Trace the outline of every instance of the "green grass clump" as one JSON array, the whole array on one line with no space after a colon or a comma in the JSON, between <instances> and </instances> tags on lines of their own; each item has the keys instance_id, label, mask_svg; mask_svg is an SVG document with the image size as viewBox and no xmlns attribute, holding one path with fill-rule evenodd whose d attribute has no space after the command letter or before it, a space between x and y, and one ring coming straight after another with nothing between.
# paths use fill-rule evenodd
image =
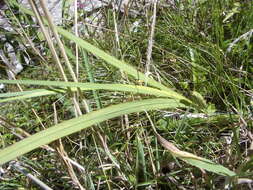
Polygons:
<instances>
[{"instance_id":1,"label":"green grass clump","mask_svg":"<svg viewBox=\"0 0 253 190\"><path fill-rule=\"evenodd\" d=\"M150 74L146 73L147 53L154 10L152 6L145 8L134 3L129 4L129 14L115 11L109 6L101 9L103 21L102 33L88 31L89 36L79 33L80 39L71 33L73 22L68 20L60 27L47 26L51 30L57 30L75 75L79 77L77 82L60 48L61 44L51 40L47 41L42 32L33 27L34 22L31 18L34 13L21 7L13 0L6 14L12 21L13 28L19 28L21 23L27 23L29 27L22 27L22 37L11 33L9 37L18 44L32 40L36 48L38 43L42 44L43 54L38 55L29 47L27 51L34 63L27 66L23 72L15 77L19 80L0 80L8 85L8 93L0 94L0 102L9 102L2 105L0 110L2 127L0 127L1 137L0 163L7 172L0 183L0 189L37 188L33 181L28 181L24 174L17 173L14 168L7 170L11 160L17 159L27 170L53 189L152 189L223 189L228 186L235 189L244 189L246 184L239 184L243 179L252 180L251 134L252 126L252 46L253 10L253 3L249 1L238 2L234 0L224 1L213 0L205 1L180 1L170 6L162 1L157 4L156 22L153 40ZM52 49L48 44L54 43L64 73L69 82L64 82L64 77L56 63ZM78 19L81 23L86 23L80 10ZM132 9L136 9L141 13L135 16L130 15ZM48 25L49 17L44 17L44 24ZM140 24L132 31L133 22ZM83 24L79 31L83 31L88 28ZM68 16L64 9L64 20ZM119 29L115 33L115 24ZM78 48L78 58L76 52L76 44Z\"/></svg>"}]
</instances>

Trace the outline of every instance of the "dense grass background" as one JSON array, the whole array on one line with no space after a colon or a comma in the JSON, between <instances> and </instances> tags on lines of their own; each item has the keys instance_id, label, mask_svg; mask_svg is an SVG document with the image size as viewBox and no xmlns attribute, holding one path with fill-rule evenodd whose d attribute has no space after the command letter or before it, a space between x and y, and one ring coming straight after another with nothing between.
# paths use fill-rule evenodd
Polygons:
<instances>
[{"instance_id":1,"label":"dense grass background","mask_svg":"<svg viewBox=\"0 0 253 190\"><path fill-rule=\"evenodd\" d=\"M158 3L150 72L150 76L195 102L200 104L200 108L188 109L158 110L124 115L101 123L87 130L76 133L50 144L55 150L64 147L64 151L53 153L44 149L36 149L22 156L18 159L29 172L36 176L53 189L81 189L81 185L87 189L249 189L249 183L252 178L252 96L252 73L253 69L252 38L253 18L253 1L217 0L206 1L178 1L174 6L162 1ZM81 32L87 27L81 24L79 36L95 46L137 68L140 73L145 73L148 43L150 35L153 12L152 6L144 6L135 7L135 1L129 4L129 14L114 11L110 5L100 10L103 14L103 27L100 32L93 32L89 27L88 36ZM22 134L17 128L21 129L32 135L55 124L75 117L76 113L69 94L61 93L53 96L39 97L22 101L11 102L1 105L1 149L20 140L16 134ZM52 53L40 32L35 27L30 15L13 5L6 13L15 29L26 35L35 43L36 47L40 44L43 60L30 48L26 50L32 61L16 79L52 80L59 81L63 79L52 57ZM145 81L137 80L118 69L80 48L79 53L79 82L113 83L145 85ZM237 173L236 177L226 177L205 171L181 161L160 145L151 126L156 128L157 132L180 149L211 160L228 168ZM97 110L115 104L137 100L146 99L148 96L122 92L110 92L102 90L80 92L78 100L81 106L84 96L90 110ZM5 172L0 183L0 189L39 189L35 184L8 164L2 166ZM67 50L71 62L75 62L75 45L65 38L62 39ZM8 38L13 44L26 43L27 39L16 33L7 33ZM76 167L71 168L62 158L62 154L84 167L84 172ZM70 16L65 12L63 23L64 28L70 31L73 25L73 20L66 19ZM19 91L17 86L7 85L7 92ZM78 20L85 24L83 13L80 9ZM34 89L37 85L21 86L25 90ZM130 14L133 8L140 12L135 17ZM21 61L27 53L18 50ZM74 181L73 172L77 176L80 186ZM139 23L135 30L131 30L135 21ZM72 78L70 73L64 66L67 77ZM195 92L201 94L205 99L198 98ZM115 33L115 23L119 31ZM23 26L21 31L19 24ZM117 41L116 33L119 37Z\"/></svg>"}]
</instances>

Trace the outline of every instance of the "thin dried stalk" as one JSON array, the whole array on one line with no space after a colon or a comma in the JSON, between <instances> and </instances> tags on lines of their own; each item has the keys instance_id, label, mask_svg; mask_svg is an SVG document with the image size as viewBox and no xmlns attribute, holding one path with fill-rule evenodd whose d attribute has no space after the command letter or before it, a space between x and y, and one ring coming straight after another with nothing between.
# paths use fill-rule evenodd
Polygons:
<instances>
[{"instance_id":1,"label":"thin dried stalk","mask_svg":"<svg viewBox=\"0 0 253 190\"><path fill-rule=\"evenodd\" d=\"M9 131L14 135L20 139L23 139L27 137L31 136L29 133L15 125L14 123L8 121L6 118L0 117L0 125ZM55 152L55 150L49 146L48 145L44 145L40 148L42 148L50 152Z\"/></svg>"},{"instance_id":2,"label":"thin dried stalk","mask_svg":"<svg viewBox=\"0 0 253 190\"><path fill-rule=\"evenodd\" d=\"M78 22L77 24L78 19L77 6L77 0L75 0L74 5L74 23L75 35L78 37L79 36L78 31ZM79 52L78 48L79 48L77 44L76 44L75 48L76 64L76 77L78 81L79 69Z\"/></svg>"},{"instance_id":3,"label":"thin dried stalk","mask_svg":"<svg viewBox=\"0 0 253 190\"><path fill-rule=\"evenodd\" d=\"M73 82L78 82L75 74L73 70L70 62L65 51L65 49L63 43L61 41L55 26L53 22L51 14L48 9L45 0L40 0L40 4L47 20L50 28L53 33L54 36L57 42L63 57L70 73L72 78L75 81Z\"/></svg>"},{"instance_id":4,"label":"thin dried stalk","mask_svg":"<svg viewBox=\"0 0 253 190\"><path fill-rule=\"evenodd\" d=\"M77 177L74 170L67 153L65 150L61 140L60 138L57 142L58 142L57 145L56 149L58 154L61 158L66 166L70 177L76 186L77 185L80 188L78 189L84 190L86 189L82 186ZM57 112L56 107L54 102L53 106L54 114L54 121L56 125L58 123Z\"/></svg>"},{"instance_id":5,"label":"thin dried stalk","mask_svg":"<svg viewBox=\"0 0 253 190\"><path fill-rule=\"evenodd\" d=\"M153 43L154 34L155 30L156 20L157 4L157 0L154 0L153 5L153 16L152 21L150 34L148 43L147 54L146 69L145 73L147 77L149 76L150 72L151 59L152 55Z\"/></svg>"},{"instance_id":6,"label":"thin dried stalk","mask_svg":"<svg viewBox=\"0 0 253 190\"><path fill-rule=\"evenodd\" d=\"M10 164L12 168L18 171L24 175L35 183L39 186L40 186L41 189L46 190L54 190L51 188L39 179L33 175L31 173L27 172L26 168L24 168L20 162L12 161Z\"/></svg>"},{"instance_id":7,"label":"thin dried stalk","mask_svg":"<svg viewBox=\"0 0 253 190\"><path fill-rule=\"evenodd\" d=\"M40 3L46 18L47 18L48 23L51 30L52 31L55 38L60 49L62 55L64 59L67 66L68 70L69 71L74 82L78 82L77 78L72 68L72 66L69 60L67 55L63 44L61 40L60 39L59 35L53 22L51 14L48 9L44 0L40 0ZM82 115L82 113L78 102L74 94L73 95L73 100L76 110L78 114L78 115ZM89 109L87 105L89 105L88 104L84 98L82 98L82 101L86 102L84 104L86 111L87 113ZM80 88L78 91L81 92Z\"/></svg>"},{"instance_id":8,"label":"thin dried stalk","mask_svg":"<svg viewBox=\"0 0 253 190\"><path fill-rule=\"evenodd\" d=\"M55 62L58 66L60 70L60 72L64 80L65 81L67 82L68 80L65 73L59 58L57 54L56 50L53 43L50 38L49 34L44 25L42 21L41 16L36 6L33 1L34 0L29 0L29 3L32 9L39 24L43 34L49 46L51 52L53 56L53 58Z\"/></svg>"}]
</instances>

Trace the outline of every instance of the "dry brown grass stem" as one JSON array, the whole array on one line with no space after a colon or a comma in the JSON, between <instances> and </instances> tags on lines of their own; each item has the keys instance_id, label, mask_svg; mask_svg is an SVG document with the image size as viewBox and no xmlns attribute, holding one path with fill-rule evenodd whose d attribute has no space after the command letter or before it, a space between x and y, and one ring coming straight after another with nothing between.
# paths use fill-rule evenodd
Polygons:
<instances>
[{"instance_id":1,"label":"dry brown grass stem","mask_svg":"<svg viewBox=\"0 0 253 190\"><path fill-rule=\"evenodd\" d=\"M63 44L62 41L61 41L58 33L52 19L52 16L48 9L45 1L44 0L40 0L40 2L41 8L42 8L49 25L50 30L52 31L54 36L56 40L62 55L67 66L69 73L70 71L71 76L74 81L74 82L78 82L75 74L72 68L72 66L68 58Z\"/></svg>"},{"instance_id":2,"label":"dry brown grass stem","mask_svg":"<svg viewBox=\"0 0 253 190\"><path fill-rule=\"evenodd\" d=\"M74 5L74 25L75 35L78 37L79 36L78 31L78 19L77 0L75 0ZM79 48L77 44L76 44L75 48L76 64L76 77L78 81L79 69L79 50L78 50Z\"/></svg>"},{"instance_id":3,"label":"dry brown grass stem","mask_svg":"<svg viewBox=\"0 0 253 190\"><path fill-rule=\"evenodd\" d=\"M74 183L74 184L78 186L80 190L85 190L85 188L83 187L78 179L76 174L74 170L71 162L69 160L71 159L68 156L67 152L66 152L62 143L61 139L60 138L57 142L57 145L56 150L58 154L63 161L65 165L67 168L68 173L70 177ZM53 106L54 114L54 121L56 125L58 123L58 119L56 106L54 102Z\"/></svg>"},{"instance_id":4,"label":"dry brown grass stem","mask_svg":"<svg viewBox=\"0 0 253 190\"><path fill-rule=\"evenodd\" d=\"M42 31L42 33L44 36L48 44L53 57L53 59L58 66L60 70L60 72L64 80L65 81L67 82L68 80L66 76L63 68L53 43L50 38L50 36L42 21L41 16L36 6L33 1L34 0L29 0L29 3L35 15L36 19L38 22Z\"/></svg>"},{"instance_id":5,"label":"dry brown grass stem","mask_svg":"<svg viewBox=\"0 0 253 190\"><path fill-rule=\"evenodd\" d=\"M148 44L146 62L146 66L145 73L147 77L150 75L150 70L152 54L153 45L154 41L153 41L155 29L156 21L157 4L157 0L154 0L153 3L153 11L152 22L151 26L149 39Z\"/></svg>"}]
</instances>

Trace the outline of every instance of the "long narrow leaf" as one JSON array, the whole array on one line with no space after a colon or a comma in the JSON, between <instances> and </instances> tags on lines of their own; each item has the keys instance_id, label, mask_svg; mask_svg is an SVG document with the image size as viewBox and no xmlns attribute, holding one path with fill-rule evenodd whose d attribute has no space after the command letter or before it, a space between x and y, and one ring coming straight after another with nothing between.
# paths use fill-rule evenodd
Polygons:
<instances>
[{"instance_id":1,"label":"long narrow leaf","mask_svg":"<svg viewBox=\"0 0 253 190\"><path fill-rule=\"evenodd\" d=\"M132 76L136 79L144 81L151 86L161 89L169 91L173 91L173 90L160 83L153 79L138 71L137 69L130 65L124 62L119 60L93 45L80 38L69 32L60 27L56 27L57 31L62 35L69 40L74 42L82 48L100 58L107 62L107 63L112 65L120 69L128 74ZM14 5L21 9L24 13L34 16L34 13L30 10L21 5L14 1L10 1L12 5ZM44 20L47 25L47 22L45 18Z\"/></svg>"},{"instance_id":2,"label":"long narrow leaf","mask_svg":"<svg viewBox=\"0 0 253 190\"><path fill-rule=\"evenodd\" d=\"M27 95L33 93L44 91L44 89L38 89L34 90L28 91L15 92L1 93L0 94L0 98L5 98L18 96Z\"/></svg>"},{"instance_id":3,"label":"long narrow leaf","mask_svg":"<svg viewBox=\"0 0 253 190\"><path fill-rule=\"evenodd\" d=\"M108 63L118 68L137 79L148 82L146 83L157 88L163 89L165 90L172 91L172 90L160 83L140 72L132 66L122 61L121 61L114 57L108 54L102 50L91 44L78 37L71 33L65 30L60 27L57 27L58 32L65 37L70 40L74 42L78 45L83 48L87 51L93 54L102 59Z\"/></svg>"},{"instance_id":4,"label":"long narrow leaf","mask_svg":"<svg viewBox=\"0 0 253 190\"><path fill-rule=\"evenodd\" d=\"M143 145L138 135L137 137L137 147L136 162L136 166L135 170L136 176L136 185L147 182L147 178L146 163L145 158ZM146 187L138 187L135 189L143 189Z\"/></svg>"},{"instance_id":5,"label":"long narrow leaf","mask_svg":"<svg viewBox=\"0 0 253 190\"><path fill-rule=\"evenodd\" d=\"M6 97L8 98L0 99L0 103L8 102L18 100L22 100L30 98L45 96L56 94L56 92L54 91L42 89L37 89L35 90L19 92L8 93L0 94L0 97Z\"/></svg>"},{"instance_id":6,"label":"long narrow leaf","mask_svg":"<svg viewBox=\"0 0 253 190\"><path fill-rule=\"evenodd\" d=\"M190 103L190 100L187 99L181 95L173 91L169 92L170 91L161 90L149 87L141 86L137 85L117 84L106 84L86 83L65 82L56 81L28 80L0 80L0 83L11 84L17 84L32 85L47 86L66 87L70 87L72 88L77 87L82 89L80 90L102 90L119 91L136 93L152 95L160 97L167 97L182 100L184 100Z\"/></svg>"},{"instance_id":7,"label":"long narrow leaf","mask_svg":"<svg viewBox=\"0 0 253 190\"><path fill-rule=\"evenodd\" d=\"M210 160L200 157L188 152L182 151L162 137L157 133L157 135L156 133L159 142L160 142L163 147L170 151L171 154L177 157L194 166L216 173L220 175L227 176L234 176L237 174L223 166L213 162Z\"/></svg>"},{"instance_id":8,"label":"long narrow leaf","mask_svg":"<svg viewBox=\"0 0 253 190\"><path fill-rule=\"evenodd\" d=\"M110 106L106 108L91 112L85 115L63 122L33 135L10 146L0 151L0 165L5 163L18 157L41 146L63 137L74 133L79 131L90 127L93 125L115 117L136 112L139 112L145 110L152 110L168 108L185 107L185 105L178 102L178 101L170 99L148 99L139 101L124 103L116 105Z\"/></svg>"},{"instance_id":9,"label":"long narrow leaf","mask_svg":"<svg viewBox=\"0 0 253 190\"><path fill-rule=\"evenodd\" d=\"M62 35L68 39L68 40L73 41L82 48L100 58L107 62L107 63L112 65L132 76L136 79L144 81L149 85L166 91L171 94L176 93L171 89L169 88L157 81L151 78L140 72L134 67L124 62L119 60L100 49L80 38L69 32L60 27L56 27L57 31ZM23 12L32 16L34 16L34 13L20 4L19 4L14 1L10 1L12 4L20 8ZM47 25L47 22L45 18L44 20Z\"/></svg>"}]
</instances>

